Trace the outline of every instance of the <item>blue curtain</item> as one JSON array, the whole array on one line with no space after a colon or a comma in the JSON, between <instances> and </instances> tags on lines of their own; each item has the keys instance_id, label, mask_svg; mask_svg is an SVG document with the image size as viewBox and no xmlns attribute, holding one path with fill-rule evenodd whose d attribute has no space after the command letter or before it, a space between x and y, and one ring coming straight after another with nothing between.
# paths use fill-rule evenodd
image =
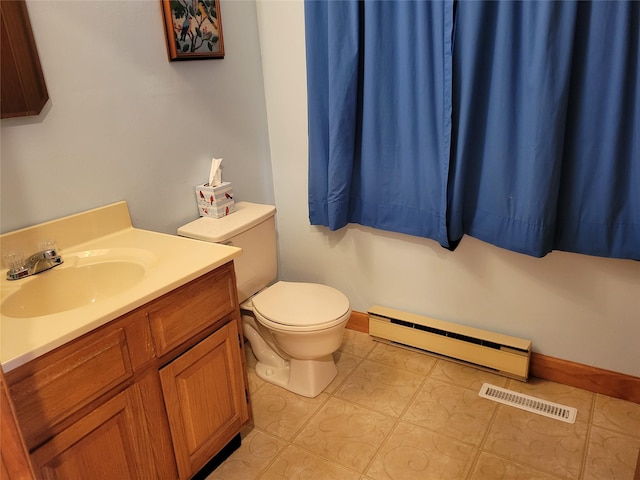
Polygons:
<instances>
[{"instance_id":1,"label":"blue curtain","mask_svg":"<svg viewBox=\"0 0 640 480\"><path fill-rule=\"evenodd\" d=\"M454 56L453 99L453 145L451 153L451 184L448 209L449 235L452 240L459 240L464 233L505 248L538 256L545 254L544 247L553 244L560 174L561 170L557 161L562 155L567 106L576 4L567 2L463 2L458 5Z\"/></svg>"},{"instance_id":2,"label":"blue curtain","mask_svg":"<svg viewBox=\"0 0 640 480\"><path fill-rule=\"evenodd\" d=\"M640 84L638 77L639 41L639 4L631 2L460 2L457 10L453 70L453 123L448 218L450 240L458 240L466 234L508 249L541 257L553 249L611 257L640 258Z\"/></svg>"},{"instance_id":3,"label":"blue curtain","mask_svg":"<svg viewBox=\"0 0 640 480\"><path fill-rule=\"evenodd\" d=\"M640 2L410 2L406 1L334 2L308 0L305 6L309 108L309 201L311 222L337 229L350 222L432 238L451 249L466 234L508 249L539 257L555 249L602 256L640 259L640 97L639 60Z\"/></svg>"},{"instance_id":4,"label":"blue curtain","mask_svg":"<svg viewBox=\"0 0 640 480\"><path fill-rule=\"evenodd\" d=\"M578 3L566 133L563 154L554 248L599 256L640 259L640 2L600 2Z\"/></svg>"},{"instance_id":5,"label":"blue curtain","mask_svg":"<svg viewBox=\"0 0 640 480\"><path fill-rule=\"evenodd\" d=\"M311 223L338 229L351 222L378 228L437 239L446 245L446 188L450 134L451 97L450 93L452 2L375 1L375 2L346 1L309 1L305 4L309 125L309 207Z\"/></svg>"}]
</instances>

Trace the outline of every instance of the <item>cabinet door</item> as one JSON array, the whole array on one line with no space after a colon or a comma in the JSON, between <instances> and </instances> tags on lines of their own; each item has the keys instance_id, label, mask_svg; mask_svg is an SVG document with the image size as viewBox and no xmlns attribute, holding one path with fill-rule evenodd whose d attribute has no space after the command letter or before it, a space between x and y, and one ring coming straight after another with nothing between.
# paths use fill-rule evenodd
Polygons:
<instances>
[{"instance_id":1,"label":"cabinet door","mask_svg":"<svg viewBox=\"0 0 640 480\"><path fill-rule=\"evenodd\" d=\"M46 87L33 35L26 5L24 0L17 1L0 1L0 28L1 86L0 91L1 95L0 108L2 118L22 116L39 114L49 97Z\"/></svg>"},{"instance_id":2,"label":"cabinet door","mask_svg":"<svg viewBox=\"0 0 640 480\"><path fill-rule=\"evenodd\" d=\"M166 403L170 427L180 478L188 478L200 469L234 437L249 418L247 401L242 370L241 348L239 342L237 322L234 320L221 328L165 367L160 372L162 387Z\"/></svg>"},{"instance_id":3,"label":"cabinet door","mask_svg":"<svg viewBox=\"0 0 640 480\"><path fill-rule=\"evenodd\" d=\"M78 480L153 478L157 477L149 449L149 438L143 418L141 401L139 393L134 385L116 396L56 436L32 453L32 461L38 477L43 479Z\"/></svg>"}]
</instances>

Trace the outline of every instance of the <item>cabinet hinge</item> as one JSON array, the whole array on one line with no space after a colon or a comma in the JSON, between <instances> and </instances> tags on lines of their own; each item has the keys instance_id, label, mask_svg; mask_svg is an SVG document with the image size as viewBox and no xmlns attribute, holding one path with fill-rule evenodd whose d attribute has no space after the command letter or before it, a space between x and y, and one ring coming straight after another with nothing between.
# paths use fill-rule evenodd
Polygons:
<instances>
[{"instance_id":1,"label":"cabinet hinge","mask_svg":"<svg viewBox=\"0 0 640 480\"><path fill-rule=\"evenodd\" d=\"M245 388L245 393L246 403L249 404L249 394L248 389Z\"/></svg>"},{"instance_id":2,"label":"cabinet hinge","mask_svg":"<svg viewBox=\"0 0 640 480\"><path fill-rule=\"evenodd\" d=\"M240 334L238 332L238 339L240 348L242 349L243 345L242 338Z\"/></svg>"}]
</instances>

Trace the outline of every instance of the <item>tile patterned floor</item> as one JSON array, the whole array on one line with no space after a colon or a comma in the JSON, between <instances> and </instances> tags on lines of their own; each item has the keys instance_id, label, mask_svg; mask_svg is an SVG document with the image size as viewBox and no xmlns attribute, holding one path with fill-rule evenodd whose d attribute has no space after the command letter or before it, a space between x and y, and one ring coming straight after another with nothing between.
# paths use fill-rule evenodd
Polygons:
<instances>
[{"instance_id":1,"label":"tile patterned floor","mask_svg":"<svg viewBox=\"0 0 640 480\"><path fill-rule=\"evenodd\" d=\"M374 341L366 334L347 329L342 347L335 355L339 374L325 392L313 399L302 397L264 382L255 375L255 358L247 347L247 355L254 422L243 435L242 446L209 476L208 480L420 480L426 479L475 480L632 480L640 445L640 405L537 379L524 383ZM577 422L572 425L503 405L478 397L478 389L486 382L577 408Z\"/></svg>"}]
</instances>

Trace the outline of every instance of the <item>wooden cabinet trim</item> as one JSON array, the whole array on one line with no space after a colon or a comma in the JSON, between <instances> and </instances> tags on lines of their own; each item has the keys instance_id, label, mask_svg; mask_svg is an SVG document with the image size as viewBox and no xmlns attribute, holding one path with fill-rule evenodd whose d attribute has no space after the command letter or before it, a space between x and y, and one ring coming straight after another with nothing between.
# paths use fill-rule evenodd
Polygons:
<instances>
[{"instance_id":1,"label":"wooden cabinet trim","mask_svg":"<svg viewBox=\"0 0 640 480\"><path fill-rule=\"evenodd\" d=\"M31 464L26 446L20 432L15 413L14 407L10 397L6 382L4 378L4 374L0 368L0 479L28 480L33 480L35 477Z\"/></svg>"}]
</instances>

